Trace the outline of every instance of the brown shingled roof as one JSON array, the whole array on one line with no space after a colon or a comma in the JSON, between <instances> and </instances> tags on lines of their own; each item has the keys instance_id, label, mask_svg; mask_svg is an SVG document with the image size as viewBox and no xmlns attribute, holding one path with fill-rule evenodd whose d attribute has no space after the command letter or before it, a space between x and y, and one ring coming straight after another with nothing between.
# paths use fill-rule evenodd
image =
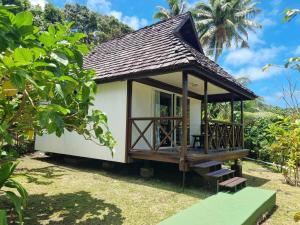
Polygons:
<instances>
[{"instance_id":1,"label":"brown shingled roof","mask_svg":"<svg viewBox=\"0 0 300 225\"><path fill-rule=\"evenodd\" d=\"M188 44L177 32L178 28L189 20L192 20L190 13L186 13L154 24L99 45L85 58L84 63L85 67L96 70L96 80L123 78L135 78L134 75L143 72L152 72L167 69L178 68L189 65L196 65L211 72L216 76L233 84L252 96L255 97L254 93L239 83L229 74L218 65L201 53L202 49L197 49Z\"/></svg>"}]
</instances>

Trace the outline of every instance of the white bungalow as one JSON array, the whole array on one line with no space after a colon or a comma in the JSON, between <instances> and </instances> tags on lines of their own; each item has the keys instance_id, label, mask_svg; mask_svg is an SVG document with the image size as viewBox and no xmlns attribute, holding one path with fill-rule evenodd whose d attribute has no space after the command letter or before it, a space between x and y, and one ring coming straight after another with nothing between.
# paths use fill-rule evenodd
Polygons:
<instances>
[{"instance_id":1,"label":"white bungalow","mask_svg":"<svg viewBox=\"0 0 300 225\"><path fill-rule=\"evenodd\" d=\"M67 132L60 138L50 135L45 135L36 139L35 150L126 163L138 159L177 163L181 171L186 171L191 166L202 161L237 159L247 155L249 150L244 149L243 128L243 101L253 99L257 96L254 93L236 81L233 77L204 55L203 51L198 39L193 20L189 12L141 29L97 46L85 60L85 66L96 71L96 80L98 88L94 107L99 108L107 114L109 121L109 126L117 142L113 158L108 149L95 144L74 133ZM213 121L208 119L207 106L208 102L231 102L232 106L239 103L241 112L241 121L235 121L232 107L232 120L227 122Z\"/></svg>"}]
</instances>

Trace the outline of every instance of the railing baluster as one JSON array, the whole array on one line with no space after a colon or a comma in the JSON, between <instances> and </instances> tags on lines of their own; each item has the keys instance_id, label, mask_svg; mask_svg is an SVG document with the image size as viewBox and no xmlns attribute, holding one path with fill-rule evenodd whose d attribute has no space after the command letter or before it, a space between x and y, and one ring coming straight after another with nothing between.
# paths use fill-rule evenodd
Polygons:
<instances>
[{"instance_id":1,"label":"railing baluster","mask_svg":"<svg viewBox=\"0 0 300 225\"><path fill-rule=\"evenodd\" d=\"M130 126L135 128L138 132L138 136L134 142L134 143L129 146L129 151L135 150L137 149L133 149L142 138L144 140L151 151L158 151L162 144L167 140L168 140L176 147L174 131L178 128L182 121L182 117L138 117L136 118L130 118ZM163 120L166 120L175 121L174 126L170 131L166 131L159 122ZM158 126L160 132L161 130L164 136L162 136L162 141L158 144L156 143L157 127ZM138 125L137 122L140 121L149 121L149 122L146 127L142 131ZM145 135L150 128L151 126L152 128L152 144L150 144L151 140L150 142ZM133 130L131 127L131 131L129 135L131 139L129 140L132 140Z\"/></svg>"},{"instance_id":2,"label":"railing baluster","mask_svg":"<svg viewBox=\"0 0 300 225\"><path fill-rule=\"evenodd\" d=\"M215 148L215 150L222 151L234 150L242 147L242 137L243 129L242 124L227 122L223 121L209 120L209 126L210 148Z\"/></svg>"}]
</instances>

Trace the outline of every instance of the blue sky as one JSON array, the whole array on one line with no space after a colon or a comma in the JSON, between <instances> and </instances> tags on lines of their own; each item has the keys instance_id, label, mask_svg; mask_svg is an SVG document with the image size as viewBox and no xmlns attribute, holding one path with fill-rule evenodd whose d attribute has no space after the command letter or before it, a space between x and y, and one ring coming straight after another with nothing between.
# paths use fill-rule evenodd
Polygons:
<instances>
[{"instance_id":1,"label":"blue sky","mask_svg":"<svg viewBox=\"0 0 300 225\"><path fill-rule=\"evenodd\" d=\"M262 24L263 28L255 33L250 33L249 36L250 49L229 49L224 52L218 62L223 67L229 72L236 77L243 76L248 76L251 80L249 87L259 95L263 97L268 104L276 105L284 107L285 103L281 98L283 91L283 87L287 87L287 78L299 84L297 87L299 100L300 99L300 74L294 71L285 69L278 67L273 67L266 72L262 72L262 67L269 63L283 65L289 57L296 56L300 56L300 16L293 21L285 24L282 21L283 15L283 11L288 8L300 8L300 4L299 0L261 0L257 6L263 10L256 20ZM166 6L166 0L70 0L48 0L60 8L67 3L77 3L85 5L91 9L98 12L114 16L135 29L154 23L153 14L157 10L157 6ZM43 5L47 0L31 0L31 3ZM189 0L187 3L191 5L198 1L193 0Z\"/></svg>"}]
</instances>

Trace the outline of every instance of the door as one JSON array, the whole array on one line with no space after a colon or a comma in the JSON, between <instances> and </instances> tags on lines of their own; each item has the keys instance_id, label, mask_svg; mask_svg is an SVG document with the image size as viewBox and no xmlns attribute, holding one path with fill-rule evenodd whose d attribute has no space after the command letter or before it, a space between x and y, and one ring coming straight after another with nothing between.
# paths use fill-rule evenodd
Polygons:
<instances>
[{"instance_id":1,"label":"door","mask_svg":"<svg viewBox=\"0 0 300 225\"><path fill-rule=\"evenodd\" d=\"M171 117L173 114L173 95L168 93L159 91L155 91L155 116L158 117ZM171 120L160 120L160 124L163 129L168 133L171 131L173 125ZM165 137L165 135L159 127L157 125L156 130L156 145L158 145ZM168 138L162 143L161 147L171 147L171 142Z\"/></svg>"}]
</instances>

